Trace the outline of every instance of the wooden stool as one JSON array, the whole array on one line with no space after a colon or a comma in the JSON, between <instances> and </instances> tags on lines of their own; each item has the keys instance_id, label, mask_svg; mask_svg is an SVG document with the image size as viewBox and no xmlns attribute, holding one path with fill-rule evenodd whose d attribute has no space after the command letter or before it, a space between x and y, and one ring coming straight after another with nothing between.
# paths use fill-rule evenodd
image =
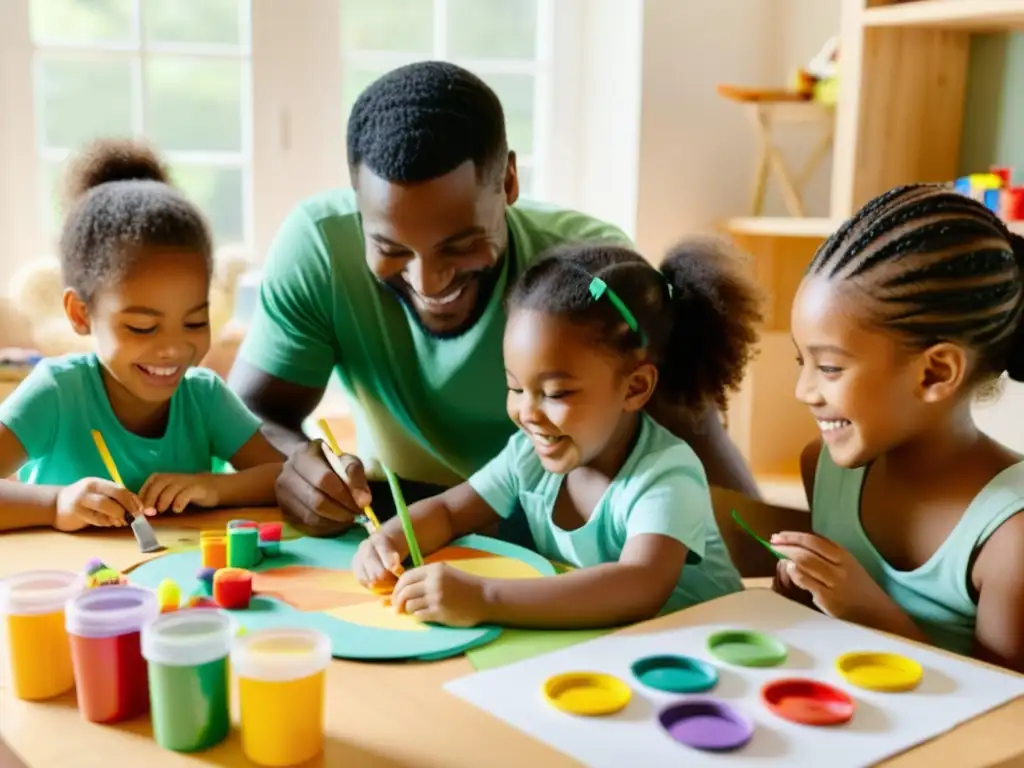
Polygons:
<instances>
[{"instance_id":1,"label":"wooden stool","mask_svg":"<svg viewBox=\"0 0 1024 768\"><path fill-rule=\"evenodd\" d=\"M774 91L759 89L745 89L734 86L720 85L717 93L728 99L742 104L748 108L756 128L759 142L759 152L751 203L751 216L762 215L769 176L773 173L778 181L785 205L790 214L795 217L806 217L802 191L810 177L827 155L833 144L835 128L834 107L808 99L808 94L795 91ZM821 135L801 168L793 174L774 140L773 130L778 124L819 123L823 126Z\"/></svg>"}]
</instances>

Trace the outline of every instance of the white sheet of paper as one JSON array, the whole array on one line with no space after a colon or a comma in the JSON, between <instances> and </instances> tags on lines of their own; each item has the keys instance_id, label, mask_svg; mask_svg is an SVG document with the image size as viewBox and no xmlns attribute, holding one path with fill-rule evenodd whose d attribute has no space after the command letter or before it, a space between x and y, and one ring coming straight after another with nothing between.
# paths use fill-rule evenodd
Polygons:
<instances>
[{"instance_id":1,"label":"white sheet of paper","mask_svg":"<svg viewBox=\"0 0 1024 768\"><path fill-rule=\"evenodd\" d=\"M934 737L982 713L1024 695L1024 676L1005 673L816 613L766 590L759 589L742 592L677 613L656 631L639 627L449 682L445 689L588 766L615 768L630 765L674 765L701 766L779 764L792 768L868 766ZM755 720L755 736L744 748L730 753L706 753L674 742L661 728L657 716L661 708L688 695L664 693L644 687L629 671L633 661L652 654L680 654L706 660L717 666L720 677L717 687L700 695L722 699ZM852 720L840 726L812 727L785 721L764 708L758 694L766 682L787 677L807 677L827 682L851 694L857 705ZM542 686L547 677L567 671L605 671L625 681L634 690L630 705L615 715L590 718L566 714L552 707L543 697ZM921 685L912 692L880 693L860 689L848 684L834 668L835 658L850 651L888 651L914 658L925 668ZM720 629L752 629L772 635L788 645L789 659L777 668L739 668L719 661L706 650L706 638Z\"/></svg>"}]
</instances>

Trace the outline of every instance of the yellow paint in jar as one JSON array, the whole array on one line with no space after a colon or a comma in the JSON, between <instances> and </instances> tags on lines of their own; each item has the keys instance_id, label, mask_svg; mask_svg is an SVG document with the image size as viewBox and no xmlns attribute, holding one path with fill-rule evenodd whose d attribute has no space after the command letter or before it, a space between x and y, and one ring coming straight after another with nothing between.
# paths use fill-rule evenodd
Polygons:
<instances>
[{"instance_id":1,"label":"yellow paint in jar","mask_svg":"<svg viewBox=\"0 0 1024 768\"><path fill-rule=\"evenodd\" d=\"M300 764L312 759L322 751L324 738L325 671L331 659L330 639L318 630L302 628L282 628L255 631L234 639L231 652L231 664L238 678L242 745L247 758L258 765L272 768Z\"/></svg>"},{"instance_id":2,"label":"yellow paint in jar","mask_svg":"<svg viewBox=\"0 0 1024 768\"><path fill-rule=\"evenodd\" d=\"M0 582L0 613L5 625L14 693L17 698L30 701L47 700L65 693L75 687L69 641L65 625L64 606L67 600L82 590L85 582L79 574L63 571L29 571L12 576Z\"/></svg>"}]
</instances>

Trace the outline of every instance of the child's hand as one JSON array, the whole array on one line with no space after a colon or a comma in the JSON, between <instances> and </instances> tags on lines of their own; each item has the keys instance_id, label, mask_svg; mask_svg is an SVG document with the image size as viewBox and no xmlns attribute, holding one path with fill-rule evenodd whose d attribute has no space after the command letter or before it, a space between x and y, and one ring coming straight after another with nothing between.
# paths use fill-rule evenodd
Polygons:
<instances>
[{"instance_id":1,"label":"child's hand","mask_svg":"<svg viewBox=\"0 0 1024 768\"><path fill-rule=\"evenodd\" d=\"M472 627L484 621L486 605L482 579L442 563L435 563L407 571L399 579L390 601L397 611L409 614L420 620L456 627Z\"/></svg>"},{"instance_id":2,"label":"child's hand","mask_svg":"<svg viewBox=\"0 0 1024 768\"><path fill-rule=\"evenodd\" d=\"M389 591L395 584L397 579L403 572L400 553L396 550L388 537L378 532L374 532L360 544L351 564L352 571L359 583L368 588L380 591Z\"/></svg>"},{"instance_id":3,"label":"child's hand","mask_svg":"<svg viewBox=\"0 0 1024 768\"><path fill-rule=\"evenodd\" d=\"M99 478L85 478L60 490L57 497L56 516L53 525L55 529L66 532L78 531L90 525L101 527L121 527L127 525L125 521L126 511L134 516L142 513L143 509L139 499L131 492L111 481Z\"/></svg>"},{"instance_id":4,"label":"child's hand","mask_svg":"<svg viewBox=\"0 0 1024 768\"><path fill-rule=\"evenodd\" d=\"M891 604L891 599L849 552L828 539L812 534L796 532L782 532L771 535L771 545L791 559L780 563L780 568L793 586L809 592L815 605L832 617L864 624L872 624L870 618L879 608Z\"/></svg>"},{"instance_id":5,"label":"child's hand","mask_svg":"<svg viewBox=\"0 0 1024 768\"><path fill-rule=\"evenodd\" d=\"M789 575L789 560L778 560L776 568L776 572L772 584L772 590L783 597L809 608L815 608L812 594L806 590L796 586Z\"/></svg>"},{"instance_id":6,"label":"child's hand","mask_svg":"<svg viewBox=\"0 0 1024 768\"><path fill-rule=\"evenodd\" d=\"M216 485L216 476L212 474L154 474L147 479L140 491L139 495L145 507L155 509L157 513L163 513L169 510L181 514L189 504L207 508L216 507L219 503L219 495Z\"/></svg>"}]
</instances>

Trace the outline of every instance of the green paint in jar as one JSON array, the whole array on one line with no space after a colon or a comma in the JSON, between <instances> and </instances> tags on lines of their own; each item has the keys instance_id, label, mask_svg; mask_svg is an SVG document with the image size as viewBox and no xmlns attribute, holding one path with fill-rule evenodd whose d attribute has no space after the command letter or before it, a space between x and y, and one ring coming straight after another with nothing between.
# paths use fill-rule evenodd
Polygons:
<instances>
[{"instance_id":1,"label":"green paint in jar","mask_svg":"<svg viewBox=\"0 0 1024 768\"><path fill-rule=\"evenodd\" d=\"M228 658L232 639L236 633L237 623L226 614L216 610L195 608L163 614L142 630L142 652L147 661L150 696L150 706L155 741L163 748L179 752L195 752L214 746L226 737L230 729Z\"/></svg>"}]
</instances>

